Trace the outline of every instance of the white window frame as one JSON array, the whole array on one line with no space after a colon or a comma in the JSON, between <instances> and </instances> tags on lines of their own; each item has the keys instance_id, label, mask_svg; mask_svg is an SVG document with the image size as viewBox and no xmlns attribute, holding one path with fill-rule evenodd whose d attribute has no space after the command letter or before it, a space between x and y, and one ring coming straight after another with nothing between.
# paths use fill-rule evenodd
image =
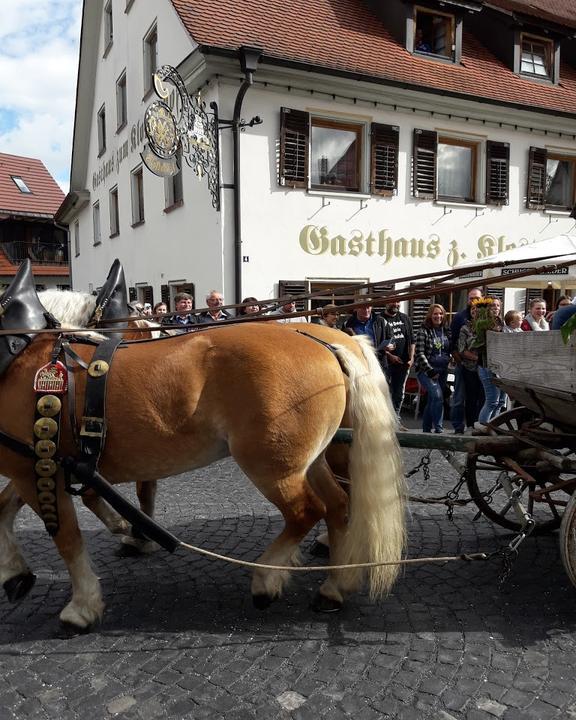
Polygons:
<instances>
[{"instance_id":1,"label":"white window frame","mask_svg":"<svg viewBox=\"0 0 576 720\"><path fill-rule=\"evenodd\" d=\"M101 244L101 225L100 208L100 204L97 200L93 205L93 245L96 246Z\"/></svg>"},{"instance_id":2,"label":"white window frame","mask_svg":"<svg viewBox=\"0 0 576 720\"><path fill-rule=\"evenodd\" d=\"M132 217L132 227L145 223L144 204L143 170L143 165L139 165L131 171L131 195Z\"/></svg>"},{"instance_id":3,"label":"white window frame","mask_svg":"<svg viewBox=\"0 0 576 720\"><path fill-rule=\"evenodd\" d=\"M125 68L116 81L116 98L117 120L117 132L127 125L127 99L126 76L126 70Z\"/></svg>"},{"instance_id":4,"label":"white window frame","mask_svg":"<svg viewBox=\"0 0 576 720\"><path fill-rule=\"evenodd\" d=\"M555 67L555 48L554 43L551 39L542 37L528 33L520 33L519 44L520 61L519 62L519 73L521 76L539 80L550 81L554 81ZM534 45L540 45L544 48L543 65L546 73L540 73L527 70L523 70L522 66L524 62L524 42ZM538 54L533 52L534 48L532 46L531 59L532 64L535 68L534 57L538 57Z\"/></svg>"},{"instance_id":5,"label":"white window frame","mask_svg":"<svg viewBox=\"0 0 576 720\"><path fill-rule=\"evenodd\" d=\"M22 177L15 175L11 175L12 180L22 194L32 194L32 192Z\"/></svg>"},{"instance_id":6,"label":"white window frame","mask_svg":"<svg viewBox=\"0 0 576 720\"><path fill-rule=\"evenodd\" d=\"M308 153L309 159L308 178L308 191L312 193L330 193L362 195L368 192L370 167L370 150L369 146L370 130L368 123L362 119L349 117L338 117L316 113L310 113L309 130L309 144ZM336 185L332 187L328 184L314 184L312 180L313 148L313 127L328 127L333 124L335 130L341 129L350 131L355 128L358 134L358 151L361 157L357 159L358 189L351 189L340 187Z\"/></svg>"},{"instance_id":7,"label":"white window frame","mask_svg":"<svg viewBox=\"0 0 576 720\"><path fill-rule=\"evenodd\" d=\"M112 0L108 0L104 8L104 42L105 46L104 53L105 57L113 43L113 15Z\"/></svg>"},{"instance_id":8,"label":"white window frame","mask_svg":"<svg viewBox=\"0 0 576 720\"><path fill-rule=\"evenodd\" d=\"M183 187L182 166L178 173L174 175L165 178L164 186L165 194L165 210L169 210L182 205L184 200Z\"/></svg>"},{"instance_id":9,"label":"white window frame","mask_svg":"<svg viewBox=\"0 0 576 720\"><path fill-rule=\"evenodd\" d=\"M120 234L119 211L118 185L116 185L109 190L109 204L110 226L110 238L116 237Z\"/></svg>"},{"instance_id":10,"label":"white window frame","mask_svg":"<svg viewBox=\"0 0 576 720\"><path fill-rule=\"evenodd\" d=\"M102 156L106 151L106 113L105 104L103 104L99 110L97 116L98 144L98 157Z\"/></svg>"},{"instance_id":11,"label":"white window frame","mask_svg":"<svg viewBox=\"0 0 576 720\"><path fill-rule=\"evenodd\" d=\"M486 190L486 139L482 137L441 131L438 130L436 168L436 199L438 203L473 204L471 205L482 204L483 206ZM475 166L472 181L473 196L469 199L450 197L440 195L440 185L439 181L440 165L440 154L439 147L442 143L443 145L466 146L474 146L474 151L475 155L474 162Z\"/></svg>"},{"instance_id":12,"label":"white window frame","mask_svg":"<svg viewBox=\"0 0 576 720\"><path fill-rule=\"evenodd\" d=\"M144 95L146 96L153 88L153 76L158 68L158 36L157 23L156 20L144 36L143 43L143 73Z\"/></svg>"}]
</instances>

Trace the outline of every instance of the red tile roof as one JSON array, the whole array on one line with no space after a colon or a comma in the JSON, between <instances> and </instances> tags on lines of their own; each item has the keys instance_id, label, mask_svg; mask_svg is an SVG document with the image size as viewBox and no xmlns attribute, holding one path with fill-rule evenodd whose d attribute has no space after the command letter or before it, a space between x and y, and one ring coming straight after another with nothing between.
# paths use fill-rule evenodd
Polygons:
<instances>
[{"instance_id":1,"label":"red tile roof","mask_svg":"<svg viewBox=\"0 0 576 720\"><path fill-rule=\"evenodd\" d=\"M564 25L570 27L576 27L576 3L572 0L486 0L485 5L499 8L503 10L534 17L542 20L546 20L557 25Z\"/></svg>"},{"instance_id":2,"label":"red tile roof","mask_svg":"<svg viewBox=\"0 0 576 720\"><path fill-rule=\"evenodd\" d=\"M262 48L266 59L316 65L329 70L355 74L384 81L500 102L572 114L576 113L576 69L562 64L559 85L547 85L517 76L470 33L464 32L462 61L459 66L411 55L370 10L364 0L279 0L217 0L171 0L189 34L199 45L230 51L245 45ZM576 25L576 0L488 0L487 4L510 7L538 17L553 15L559 24Z\"/></svg>"},{"instance_id":3,"label":"red tile roof","mask_svg":"<svg viewBox=\"0 0 576 720\"><path fill-rule=\"evenodd\" d=\"M54 216L65 196L63 192L40 160L36 159L0 153L0 213L22 214L27 215ZM31 192L30 194L21 192L13 180L12 176L21 177Z\"/></svg>"}]
</instances>

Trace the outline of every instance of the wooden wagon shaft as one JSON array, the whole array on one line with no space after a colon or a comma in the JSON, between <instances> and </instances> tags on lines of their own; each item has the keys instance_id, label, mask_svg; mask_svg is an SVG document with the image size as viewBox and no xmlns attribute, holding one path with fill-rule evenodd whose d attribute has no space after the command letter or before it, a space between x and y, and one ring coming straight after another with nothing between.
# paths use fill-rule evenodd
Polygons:
<instances>
[{"instance_id":1,"label":"wooden wagon shaft","mask_svg":"<svg viewBox=\"0 0 576 720\"><path fill-rule=\"evenodd\" d=\"M512 437L507 437L452 435L445 435L433 433L411 432L397 432L396 436L400 446L415 449L433 449L474 454L489 454L497 456L506 453L516 453L522 446L522 442ZM340 428L333 437L333 442L347 444L352 444L352 431L347 428Z\"/></svg>"}]
</instances>

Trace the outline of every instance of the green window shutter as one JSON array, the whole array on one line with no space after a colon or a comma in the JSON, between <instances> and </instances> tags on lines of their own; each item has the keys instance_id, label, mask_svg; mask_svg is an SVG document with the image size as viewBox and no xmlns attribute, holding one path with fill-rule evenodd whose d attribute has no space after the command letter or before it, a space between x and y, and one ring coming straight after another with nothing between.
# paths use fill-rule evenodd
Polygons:
<instances>
[{"instance_id":1,"label":"green window shutter","mask_svg":"<svg viewBox=\"0 0 576 720\"><path fill-rule=\"evenodd\" d=\"M487 141L486 148L486 204L497 205L507 205L509 198L509 170L510 150L509 143Z\"/></svg>"},{"instance_id":2,"label":"green window shutter","mask_svg":"<svg viewBox=\"0 0 576 720\"><path fill-rule=\"evenodd\" d=\"M282 186L307 188L308 182L309 148L310 120L309 113L282 107L281 112L280 144L279 183Z\"/></svg>"},{"instance_id":3,"label":"green window shutter","mask_svg":"<svg viewBox=\"0 0 576 720\"><path fill-rule=\"evenodd\" d=\"M371 128L371 193L377 195L391 195L397 190L398 182L399 126L372 123Z\"/></svg>"},{"instance_id":4,"label":"green window shutter","mask_svg":"<svg viewBox=\"0 0 576 720\"><path fill-rule=\"evenodd\" d=\"M435 131L430 131L418 129L414 129L413 142L413 156L412 160L413 168L413 176L412 191L414 197L430 199L436 198L437 134Z\"/></svg>"},{"instance_id":5,"label":"green window shutter","mask_svg":"<svg viewBox=\"0 0 576 720\"><path fill-rule=\"evenodd\" d=\"M530 147L529 153L527 196L526 205L528 209L543 209L545 206L547 151L543 148Z\"/></svg>"}]
</instances>

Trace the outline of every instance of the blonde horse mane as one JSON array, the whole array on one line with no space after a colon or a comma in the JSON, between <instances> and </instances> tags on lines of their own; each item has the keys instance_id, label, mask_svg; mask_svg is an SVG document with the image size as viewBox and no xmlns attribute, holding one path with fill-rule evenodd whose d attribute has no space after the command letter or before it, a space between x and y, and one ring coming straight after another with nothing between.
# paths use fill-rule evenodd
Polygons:
<instances>
[{"instance_id":1,"label":"blonde horse mane","mask_svg":"<svg viewBox=\"0 0 576 720\"><path fill-rule=\"evenodd\" d=\"M96 297L89 293L77 291L66 291L49 289L38 293L39 300L45 308L49 312L61 323L63 327L70 328L86 327L91 319L95 309L96 303Z\"/></svg>"}]
</instances>

